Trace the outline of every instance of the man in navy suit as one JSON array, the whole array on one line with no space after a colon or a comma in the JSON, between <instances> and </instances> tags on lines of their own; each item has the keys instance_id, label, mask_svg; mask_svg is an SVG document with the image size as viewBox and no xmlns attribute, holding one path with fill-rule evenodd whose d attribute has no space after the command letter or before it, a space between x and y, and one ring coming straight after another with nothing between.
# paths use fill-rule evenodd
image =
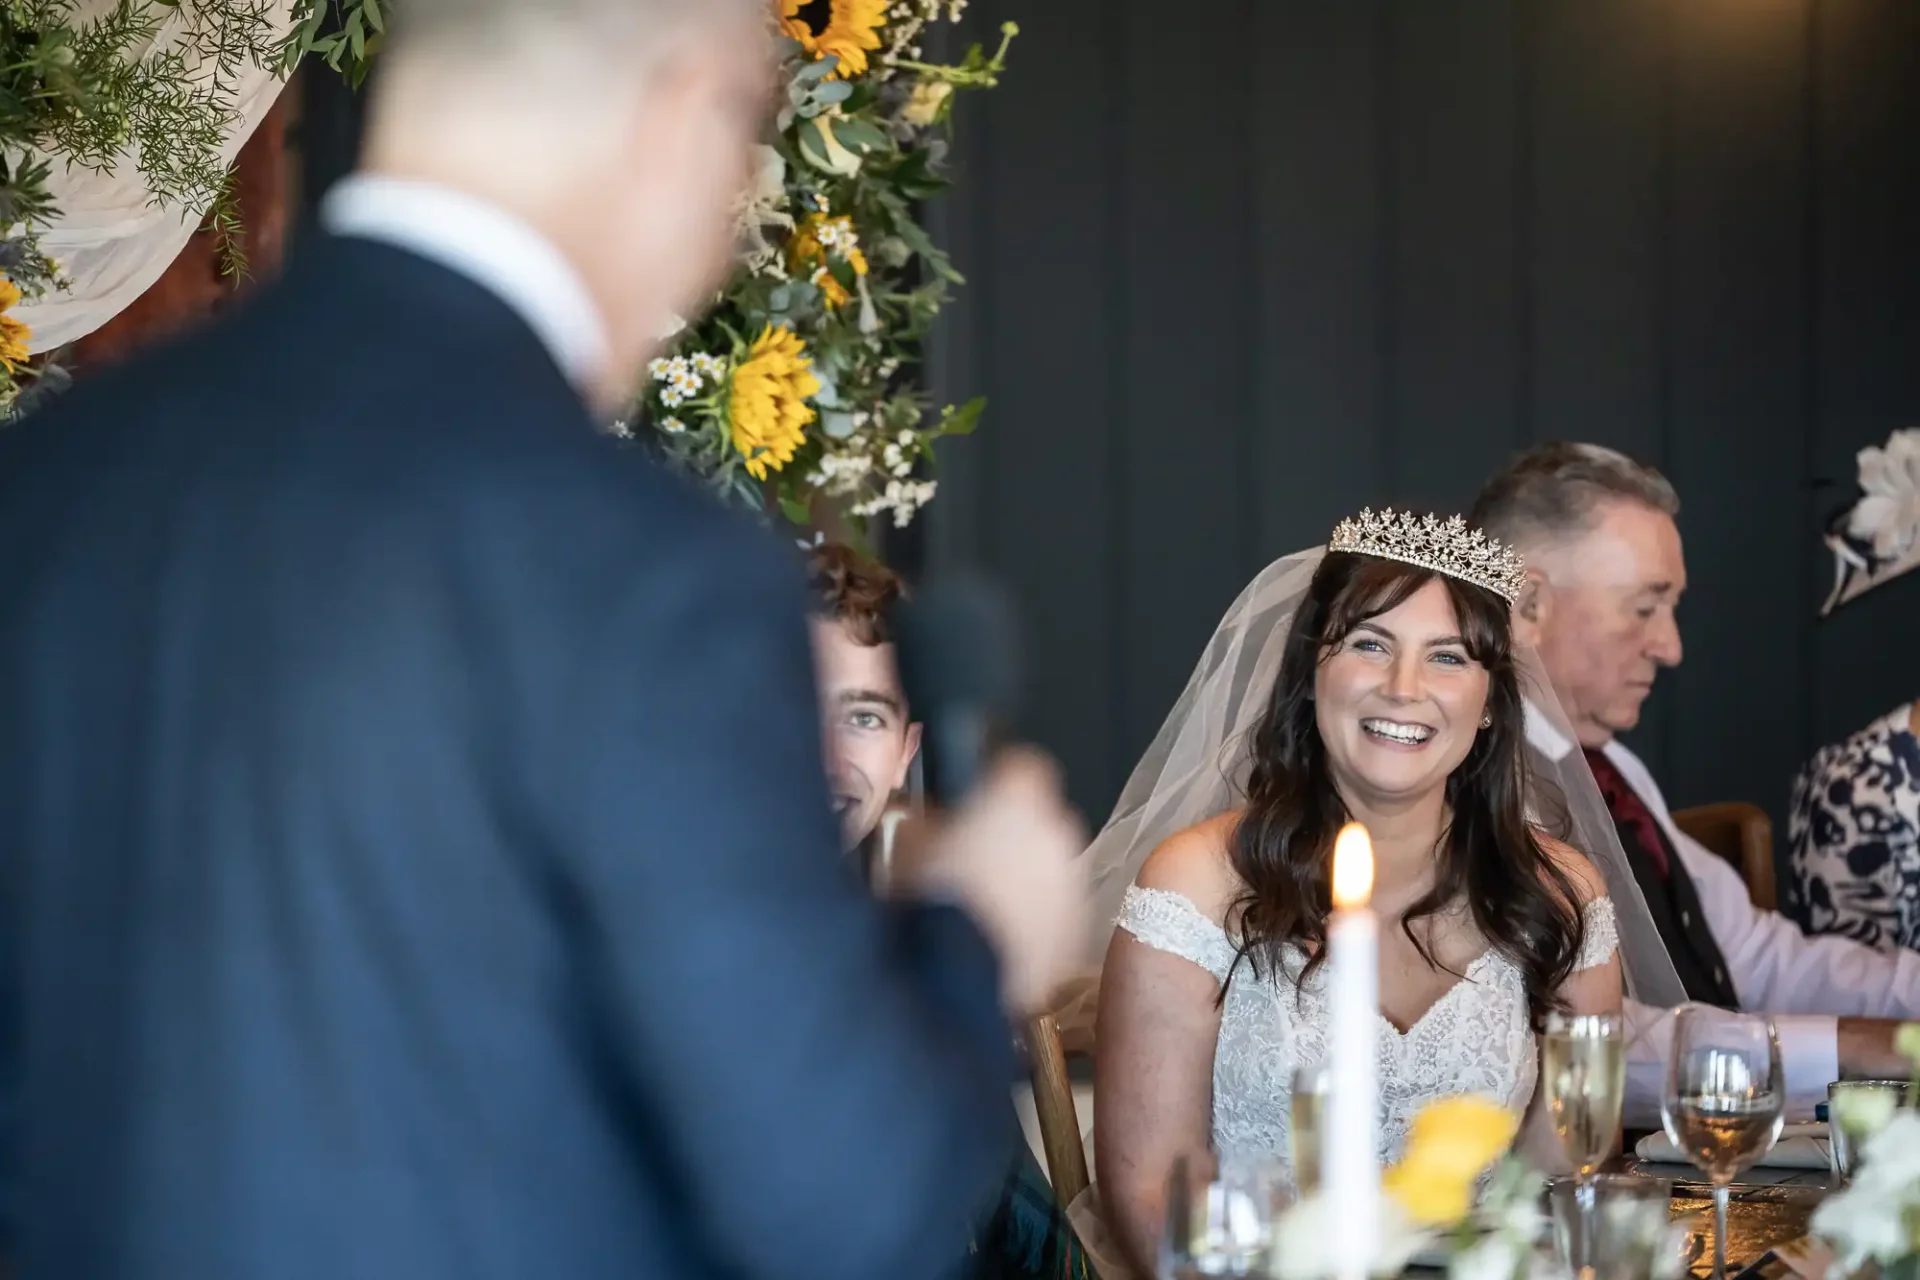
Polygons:
<instances>
[{"instance_id":1,"label":"man in navy suit","mask_svg":"<svg viewBox=\"0 0 1920 1280\"><path fill-rule=\"evenodd\" d=\"M0 441L0 911L0 1084L16 1122L0 1154L16 1273L25 1280L502 1280L722 1276L896 1279L948 1270L1015 1150L1006 1107L1013 1067L1002 1005L1029 1006L1073 963L1077 832L1044 765L1006 765L936 839L920 906L875 906L841 864L824 784L798 566L778 546L594 427L628 396L657 333L711 290L729 250L729 212L764 100L763 0L408 0L388 51L364 171L328 197L323 235L238 315L94 380Z\"/></svg>"}]
</instances>

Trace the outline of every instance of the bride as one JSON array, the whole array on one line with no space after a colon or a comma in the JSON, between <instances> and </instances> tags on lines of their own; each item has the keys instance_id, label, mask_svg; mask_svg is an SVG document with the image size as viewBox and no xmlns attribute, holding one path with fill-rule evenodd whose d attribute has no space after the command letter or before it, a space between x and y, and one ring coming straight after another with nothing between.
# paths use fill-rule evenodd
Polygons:
<instances>
[{"instance_id":1,"label":"bride","mask_svg":"<svg viewBox=\"0 0 1920 1280\"><path fill-rule=\"evenodd\" d=\"M1328 550L1286 558L1262 573L1236 603L1088 857L1097 882L1124 889L1101 975L1096 1039L1095 1158L1106 1224L1143 1274L1152 1274L1168 1172L1178 1157L1213 1150L1223 1158L1290 1158L1290 1097L1295 1070L1319 1064L1328 1029L1323 967L1332 840L1345 821L1364 822L1373 838L1380 937L1381 1160L1397 1157L1413 1114L1427 1101L1453 1093L1483 1093L1525 1115L1521 1145L1544 1168L1563 1162L1538 1096L1536 1036L1549 1012L1617 1014L1623 1001L1615 897L1625 901L1631 955L1646 960L1635 994L1665 995L1664 958L1589 776L1535 777L1556 767L1527 751L1527 718L1555 716L1551 693L1513 641L1508 611L1528 587L1520 559L1453 520L1365 513L1337 528ZM1549 820L1605 863L1607 873L1540 825Z\"/></svg>"}]
</instances>

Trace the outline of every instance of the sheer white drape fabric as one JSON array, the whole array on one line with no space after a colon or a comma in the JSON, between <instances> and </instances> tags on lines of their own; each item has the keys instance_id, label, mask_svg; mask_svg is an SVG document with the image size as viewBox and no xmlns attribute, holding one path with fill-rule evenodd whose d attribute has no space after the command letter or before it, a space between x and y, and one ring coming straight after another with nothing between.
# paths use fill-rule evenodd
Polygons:
<instances>
[{"instance_id":1,"label":"sheer white drape fabric","mask_svg":"<svg viewBox=\"0 0 1920 1280\"><path fill-rule=\"evenodd\" d=\"M68 344L101 327L153 285L181 252L202 219L179 205L159 206L139 172L134 154L122 155L108 175L65 165L56 155L48 187L62 215L40 235L42 251L62 262L72 287L18 307L15 314L33 329L31 348L36 354ZM230 165L278 97L285 83L271 70L246 63L232 79L236 113L222 145L222 159ZM184 5L165 20L152 41L137 56L146 57L180 43L190 7ZM71 21L81 25L111 11L118 0L76 0ZM272 6L282 34L291 23L291 3L285 0Z\"/></svg>"}]
</instances>

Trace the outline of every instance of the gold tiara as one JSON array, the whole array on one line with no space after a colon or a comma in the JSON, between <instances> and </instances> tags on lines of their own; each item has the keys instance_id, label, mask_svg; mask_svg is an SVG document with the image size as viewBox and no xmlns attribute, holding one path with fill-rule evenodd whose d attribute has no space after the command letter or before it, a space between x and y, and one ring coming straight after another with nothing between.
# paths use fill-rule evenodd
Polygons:
<instances>
[{"instance_id":1,"label":"gold tiara","mask_svg":"<svg viewBox=\"0 0 1920 1280\"><path fill-rule=\"evenodd\" d=\"M1488 589L1514 603L1526 586L1525 563L1517 553L1478 530L1470 530L1458 514L1443 521L1431 514L1419 518L1409 511L1397 513L1390 508L1378 515L1364 508L1357 519L1341 520L1329 541L1329 551L1345 552L1389 559L1426 568Z\"/></svg>"}]
</instances>

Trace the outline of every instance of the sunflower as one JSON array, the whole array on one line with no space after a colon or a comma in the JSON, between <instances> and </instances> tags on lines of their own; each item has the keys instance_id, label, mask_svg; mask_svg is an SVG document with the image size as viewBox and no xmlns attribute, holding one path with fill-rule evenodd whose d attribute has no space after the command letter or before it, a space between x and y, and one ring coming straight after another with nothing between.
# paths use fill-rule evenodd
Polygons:
<instances>
[{"instance_id":1,"label":"sunflower","mask_svg":"<svg viewBox=\"0 0 1920 1280\"><path fill-rule=\"evenodd\" d=\"M880 29L884 24L889 0L831 0L830 17L825 29L816 35L808 21L799 15L808 0L780 0L782 27L787 35L802 45L815 60L831 54L840 60L829 78L858 76L868 71L867 51L882 48Z\"/></svg>"},{"instance_id":2,"label":"sunflower","mask_svg":"<svg viewBox=\"0 0 1920 1280\"><path fill-rule=\"evenodd\" d=\"M729 408L732 440L749 473L759 480L787 465L803 442L805 427L816 419L816 411L805 402L821 390L802 341L790 328L767 326L733 374Z\"/></svg>"},{"instance_id":3,"label":"sunflower","mask_svg":"<svg viewBox=\"0 0 1920 1280\"><path fill-rule=\"evenodd\" d=\"M788 246L789 270L809 280L821 289L828 309L837 309L851 300L851 293L829 269L829 255L840 258L860 277L869 274L869 265L858 245L858 238L849 217L830 218L822 214L814 214L800 224Z\"/></svg>"},{"instance_id":4,"label":"sunflower","mask_svg":"<svg viewBox=\"0 0 1920 1280\"><path fill-rule=\"evenodd\" d=\"M24 322L9 313L21 300L20 290L10 281L0 277L0 364L9 374L14 372L31 360L30 344L33 330Z\"/></svg>"}]
</instances>

